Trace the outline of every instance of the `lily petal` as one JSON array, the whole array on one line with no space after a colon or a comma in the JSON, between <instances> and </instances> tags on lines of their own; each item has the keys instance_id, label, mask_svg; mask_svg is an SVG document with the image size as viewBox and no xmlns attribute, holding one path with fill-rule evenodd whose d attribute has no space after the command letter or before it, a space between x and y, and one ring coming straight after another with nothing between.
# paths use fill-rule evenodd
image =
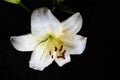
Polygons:
<instances>
[{"instance_id":1,"label":"lily petal","mask_svg":"<svg viewBox=\"0 0 120 80\"><path fill-rule=\"evenodd\" d=\"M37 70L42 71L42 70L53 62L53 58L51 58L51 55L50 57L49 52L45 52L45 51L44 47L45 49L44 43L42 43L36 47L31 56L31 58L29 63L29 67L34 69Z\"/></svg>"},{"instance_id":2,"label":"lily petal","mask_svg":"<svg viewBox=\"0 0 120 80\"><path fill-rule=\"evenodd\" d=\"M84 50L86 46L87 38L88 37L84 37L79 35L75 35L71 34L72 35L68 34L66 35L68 36L62 36L62 39L64 39L65 45L66 50L68 50L68 53L73 54L79 54L83 53Z\"/></svg>"},{"instance_id":3,"label":"lily petal","mask_svg":"<svg viewBox=\"0 0 120 80\"><path fill-rule=\"evenodd\" d=\"M73 45L72 50L71 47L68 51L72 52L69 54L82 54L85 49L86 45L87 37L83 37L79 36L79 40L75 40L71 45Z\"/></svg>"},{"instance_id":4,"label":"lily petal","mask_svg":"<svg viewBox=\"0 0 120 80\"><path fill-rule=\"evenodd\" d=\"M15 48L20 51L30 51L34 50L34 49L37 44L37 42L36 42L34 37L30 34L25 34L27 35L18 36L14 36L10 37L10 40L11 42L14 47Z\"/></svg>"},{"instance_id":5,"label":"lily petal","mask_svg":"<svg viewBox=\"0 0 120 80\"><path fill-rule=\"evenodd\" d=\"M39 38L43 37L47 34L52 34L52 32L55 36L59 36L62 30L61 24L60 23L57 19L51 12L48 8L38 8L40 9L35 9L37 10L33 11L31 18L31 30L33 35Z\"/></svg>"},{"instance_id":6,"label":"lily petal","mask_svg":"<svg viewBox=\"0 0 120 80\"><path fill-rule=\"evenodd\" d=\"M61 58L56 58L55 61L60 67L67 63L71 61L70 55L66 52L65 55L65 59Z\"/></svg>"},{"instance_id":7,"label":"lily petal","mask_svg":"<svg viewBox=\"0 0 120 80\"><path fill-rule=\"evenodd\" d=\"M71 17L66 20L62 22L63 30L63 32L72 33L76 34L77 33L79 32L82 26L82 15L81 17L80 13L75 13L75 14L71 16Z\"/></svg>"}]
</instances>

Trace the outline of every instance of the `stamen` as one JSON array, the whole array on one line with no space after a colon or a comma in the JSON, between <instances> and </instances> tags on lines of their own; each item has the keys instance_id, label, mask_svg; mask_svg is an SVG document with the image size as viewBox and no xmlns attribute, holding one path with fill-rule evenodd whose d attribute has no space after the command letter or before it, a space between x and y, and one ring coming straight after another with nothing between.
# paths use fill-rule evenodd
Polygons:
<instances>
[{"instance_id":1,"label":"stamen","mask_svg":"<svg viewBox=\"0 0 120 80\"><path fill-rule=\"evenodd\" d=\"M60 58L65 59L65 56L57 56L57 58Z\"/></svg>"},{"instance_id":2,"label":"stamen","mask_svg":"<svg viewBox=\"0 0 120 80\"><path fill-rule=\"evenodd\" d=\"M62 55L64 55L66 51L65 49L62 53Z\"/></svg>"},{"instance_id":3,"label":"stamen","mask_svg":"<svg viewBox=\"0 0 120 80\"><path fill-rule=\"evenodd\" d=\"M51 57L53 58L53 54Z\"/></svg>"},{"instance_id":4,"label":"stamen","mask_svg":"<svg viewBox=\"0 0 120 80\"><path fill-rule=\"evenodd\" d=\"M65 59L65 54L66 50L64 50L59 57L58 55L57 58L61 58Z\"/></svg>"},{"instance_id":5,"label":"stamen","mask_svg":"<svg viewBox=\"0 0 120 80\"><path fill-rule=\"evenodd\" d=\"M62 44L59 50L60 51L62 51L63 46Z\"/></svg>"},{"instance_id":6,"label":"stamen","mask_svg":"<svg viewBox=\"0 0 120 80\"><path fill-rule=\"evenodd\" d=\"M55 47L55 51L57 51L57 49L59 48Z\"/></svg>"},{"instance_id":7,"label":"stamen","mask_svg":"<svg viewBox=\"0 0 120 80\"><path fill-rule=\"evenodd\" d=\"M51 51L49 51L49 55L51 55Z\"/></svg>"}]
</instances>

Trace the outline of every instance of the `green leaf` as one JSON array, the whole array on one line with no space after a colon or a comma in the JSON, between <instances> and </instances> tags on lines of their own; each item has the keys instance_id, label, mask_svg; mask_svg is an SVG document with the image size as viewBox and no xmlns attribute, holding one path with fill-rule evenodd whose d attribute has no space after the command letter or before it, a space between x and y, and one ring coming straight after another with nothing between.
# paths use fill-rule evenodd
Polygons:
<instances>
[{"instance_id":1,"label":"green leaf","mask_svg":"<svg viewBox=\"0 0 120 80\"><path fill-rule=\"evenodd\" d=\"M55 5L54 7L53 5L52 12L54 12L56 8Z\"/></svg>"},{"instance_id":2,"label":"green leaf","mask_svg":"<svg viewBox=\"0 0 120 80\"><path fill-rule=\"evenodd\" d=\"M54 5L58 5L62 3L64 0L52 0L52 1Z\"/></svg>"},{"instance_id":3,"label":"green leaf","mask_svg":"<svg viewBox=\"0 0 120 80\"><path fill-rule=\"evenodd\" d=\"M56 0L52 0L53 4L56 4Z\"/></svg>"},{"instance_id":4,"label":"green leaf","mask_svg":"<svg viewBox=\"0 0 120 80\"><path fill-rule=\"evenodd\" d=\"M29 13L31 13L31 11L21 2L18 4L23 8Z\"/></svg>"},{"instance_id":5,"label":"green leaf","mask_svg":"<svg viewBox=\"0 0 120 80\"><path fill-rule=\"evenodd\" d=\"M22 1L20 0L4 0L4 1L15 4L18 4Z\"/></svg>"},{"instance_id":6,"label":"green leaf","mask_svg":"<svg viewBox=\"0 0 120 80\"><path fill-rule=\"evenodd\" d=\"M58 5L62 3L64 0L57 0L57 3Z\"/></svg>"},{"instance_id":7,"label":"green leaf","mask_svg":"<svg viewBox=\"0 0 120 80\"><path fill-rule=\"evenodd\" d=\"M74 14L74 12L71 8L66 5L60 5L59 8L60 11L71 14Z\"/></svg>"}]
</instances>

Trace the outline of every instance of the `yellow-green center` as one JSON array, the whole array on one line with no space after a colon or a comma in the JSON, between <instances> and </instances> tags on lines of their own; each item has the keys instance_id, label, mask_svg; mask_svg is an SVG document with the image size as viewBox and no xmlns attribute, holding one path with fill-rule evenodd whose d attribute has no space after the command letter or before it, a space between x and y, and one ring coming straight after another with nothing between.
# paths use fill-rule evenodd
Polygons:
<instances>
[{"instance_id":1,"label":"yellow-green center","mask_svg":"<svg viewBox=\"0 0 120 80\"><path fill-rule=\"evenodd\" d=\"M45 43L45 48L46 50L44 51L49 51L49 55L53 58L53 53L56 53L56 57L59 58L65 59L65 53L66 51L63 46L64 44L64 43L59 37L57 38L52 35L48 35L47 39Z\"/></svg>"}]
</instances>

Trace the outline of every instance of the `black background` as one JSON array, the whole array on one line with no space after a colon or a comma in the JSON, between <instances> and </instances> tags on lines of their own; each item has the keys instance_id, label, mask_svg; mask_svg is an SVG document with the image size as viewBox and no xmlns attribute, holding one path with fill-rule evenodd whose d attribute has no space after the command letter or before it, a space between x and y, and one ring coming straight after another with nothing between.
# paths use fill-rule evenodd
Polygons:
<instances>
[{"instance_id":1,"label":"black background","mask_svg":"<svg viewBox=\"0 0 120 80\"><path fill-rule=\"evenodd\" d=\"M106 64L105 59L111 55L105 51L104 46L104 41L105 33L107 25L105 24L106 22L107 13L108 9L108 4L106 0L66 0L65 3L66 4L72 8L75 12L80 12L83 18L83 25L81 30L78 34L88 37L86 48L83 54L79 55L72 55L71 58L71 62L67 64L62 67L57 66L57 65L54 61L50 66L46 68L42 71L37 71L29 68L28 64L31 53L32 52L20 52L14 49L11 44L9 39L11 35L12 36L17 35L15 36L26 34L30 32L29 28L30 26L30 17L31 15L24 10L24 9L19 6L2 1L0 1L0 80L61 80L70 79L75 80L73 79L84 80L104 80L104 64ZM32 11L37 8L42 7L47 7L51 9L52 7L51 3L52 4L51 0L22 0L23 3ZM59 10L54 13L54 14L60 21L64 20L70 16L72 15L65 13L59 11Z\"/></svg>"}]
</instances>

